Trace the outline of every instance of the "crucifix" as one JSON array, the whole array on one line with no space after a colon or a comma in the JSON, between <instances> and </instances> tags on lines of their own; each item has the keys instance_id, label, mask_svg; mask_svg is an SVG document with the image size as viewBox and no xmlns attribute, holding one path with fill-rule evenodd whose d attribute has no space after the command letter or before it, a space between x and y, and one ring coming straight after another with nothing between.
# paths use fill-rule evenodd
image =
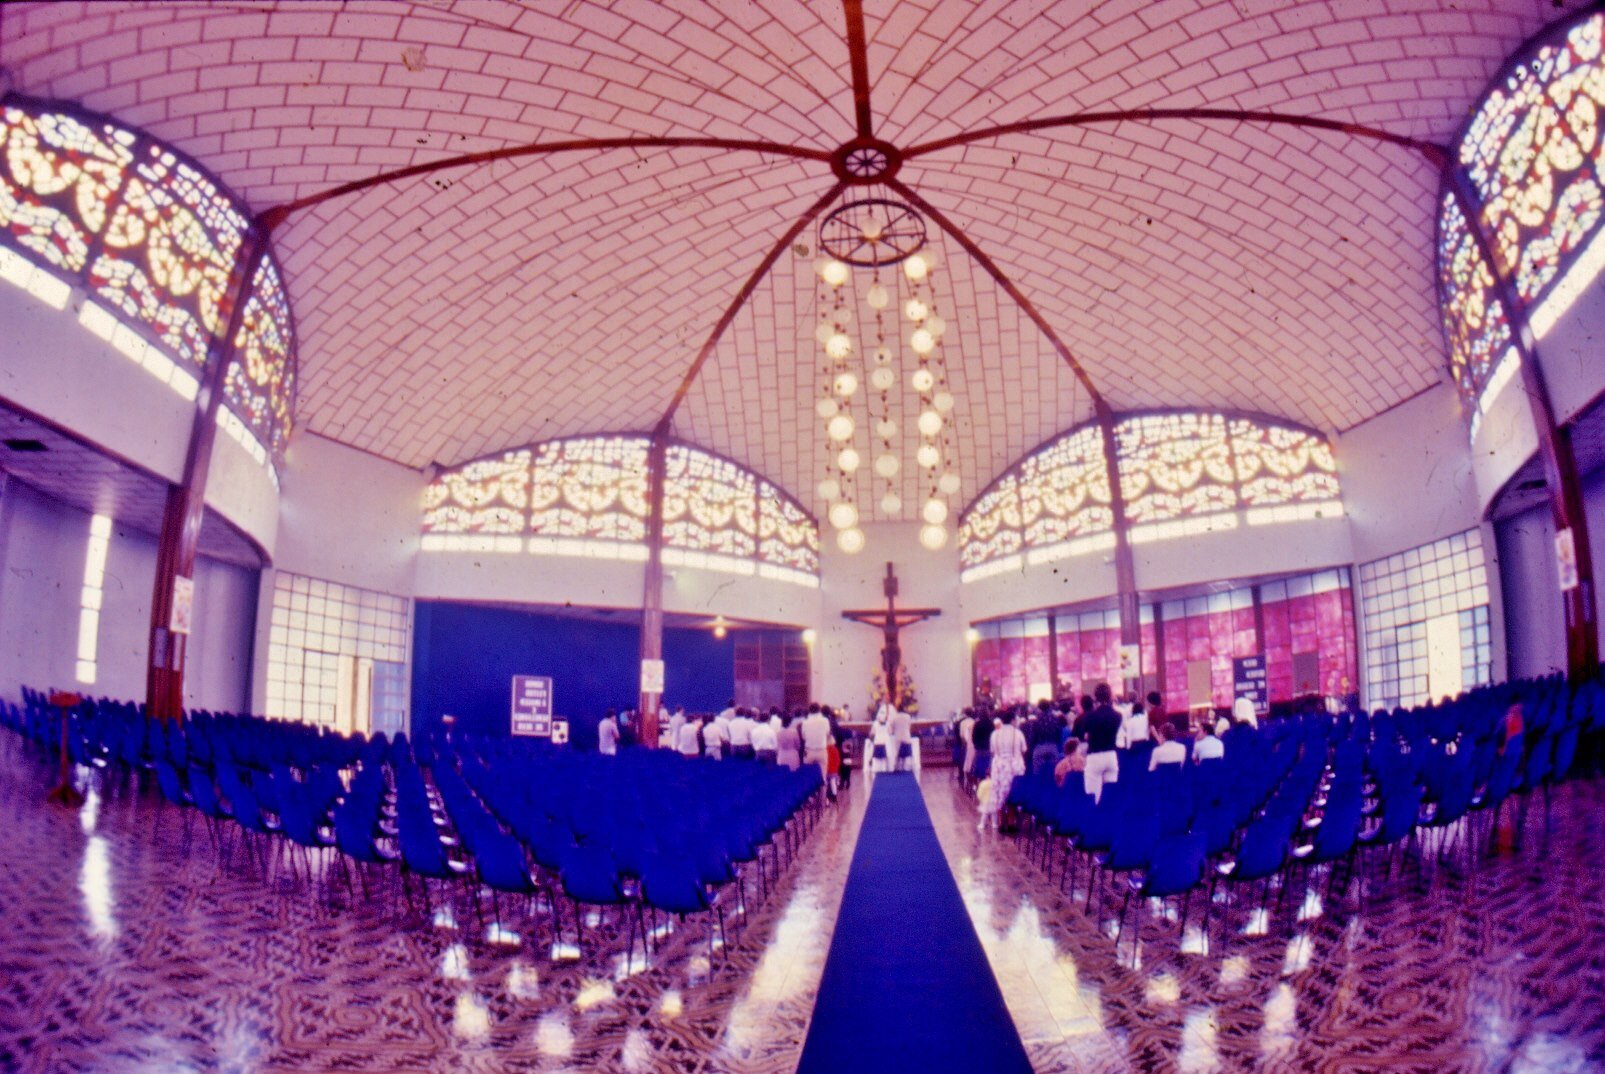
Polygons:
<instances>
[{"instance_id":1,"label":"crucifix","mask_svg":"<svg viewBox=\"0 0 1605 1074\"><path fill-rule=\"evenodd\" d=\"M842 611L844 619L879 627L883 630L882 663L888 699L894 708L900 707L899 686L897 671L902 662L899 635L900 629L941 615L940 609L928 608L898 609L894 603L899 590L892 562L888 562L883 586L887 601L886 609Z\"/></svg>"}]
</instances>

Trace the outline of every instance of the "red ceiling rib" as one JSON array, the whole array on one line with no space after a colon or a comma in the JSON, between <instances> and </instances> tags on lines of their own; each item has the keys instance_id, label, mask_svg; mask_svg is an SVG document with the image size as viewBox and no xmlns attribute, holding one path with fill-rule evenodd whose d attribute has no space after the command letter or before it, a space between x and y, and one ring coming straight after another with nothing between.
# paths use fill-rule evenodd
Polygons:
<instances>
[{"instance_id":1,"label":"red ceiling rib","mask_svg":"<svg viewBox=\"0 0 1605 1074\"><path fill-rule=\"evenodd\" d=\"M870 95L871 90L868 69L866 35L862 0L843 0L857 132L858 138L865 139L873 137Z\"/></svg>"},{"instance_id":2,"label":"red ceiling rib","mask_svg":"<svg viewBox=\"0 0 1605 1074\"><path fill-rule=\"evenodd\" d=\"M775 243L751 275L713 328L678 387L656 429L657 434L667 434L674 416L721 337L782 253L823 210L842 193L846 184L837 181L820 199L811 205Z\"/></svg>"},{"instance_id":3,"label":"red ceiling rib","mask_svg":"<svg viewBox=\"0 0 1605 1074\"><path fill-rule=\"evenodd\" d=\"M259 214L257 223L271 231L296 212L348 195L404 179L449 169L513 159L580 151L600 151L616 149L699 148L745 151L829 162L832 157L830 152L764 141L699 137L619 137L530 144L456 156L394 170L340 185L303 198L271 207Z\"/></svg>"},{"instance_id":4,"label":"red ceiling rib","mask_svg":"<svg viewBox=\"0 0 1605 1074\"><path fill-rule=\"evenodd\" d=\"M1077 113L1047 117L973 130L909 147L903 151L904 158L913 158L944 149L1017 133L1026 133L1048 129L1125 122L1150 122L1169 119L1236 122L1291 126L1342 133L1347 135L1401 146L1421 153L1439 167L1448 161L1448 151L1443 146L1364 125L1321 118L1268 112L1210 108L1177 108Z\"/></svg>"},{"instance_id":5,"label":"red ceiling rib","mask_svg":"<svg viewBox=\"0 0 1605 1074\"><path fill-rule=\"evenodd\" d=\"M887 186L932 220L965 249L996 283L1027 315L1068 365L1086 390L1095 412L1101 420L1110 415L1110 409L1078 361L1030 300L979 246L939 210L904 183L894 178L886 181Z\"/></svg>"}]
</instances>

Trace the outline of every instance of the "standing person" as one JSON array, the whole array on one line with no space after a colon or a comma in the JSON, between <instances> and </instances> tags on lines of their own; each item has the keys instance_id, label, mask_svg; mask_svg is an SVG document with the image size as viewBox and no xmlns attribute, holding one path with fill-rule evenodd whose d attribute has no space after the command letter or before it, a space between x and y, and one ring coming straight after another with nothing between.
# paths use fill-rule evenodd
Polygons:
<instances>
[{"instance_id":1,"label":"standing person","mask_svg":"<svg viewBox=\"0 0 1605 1074\"><path fill-rule=\"evenodd\" d=\"M973 745L971 739L971 732L975 718L972 708L965 708L956 724L955 733L954 762L961 785L967 786L968 775L973 759Z\"/></svg>"},{"instance_id":2,"label":"standing person","mask_svg":"<svg viewBox=\"0 0 1605 1074\"><path fill-rule=\"evenodd\" d=\"M817 703L810 706L809 715L803 720L800 731L804 753L802 761L806 764L815 764L819 766L822 776L828 776L827 761L827 747L831 739L831 727L829 719L820 711L820 707Z\"/></svg>"},{"instance_id":3,"label":"standing person","mask_svg":"<svg viewBox=\"0 0 1605 1074\"><path fill-rule=\"evenodd\" d=\"M598 725L598 750L601 755L612 756L617 753L620 734L616 712L609 708Z\"/></svg>"},{"instance_id":4,"label":"standing person","mask_svg":"<svg viewBox=\"0 0 1605 1074\"><path fill-rule=\"evenodd\" d=\"M1104 784L1119 781L1118 756L1115 743L1122 719L1112 706L1112 691L1107 683L1099 682L1093 694L1094 708L1077 722L1087 743L1087 760L1083 775L1085 789L1096 801L1100 800Z\"/></svg>"},{"instance_id":5,"label":"standing person","mask_svg":"<svg viewBox=\"0 0 1605 1074\"><path fill-rule=\"evenodd\" d=\"M802 763L801 740L797 716L788 716L783 718L781 727L777 733L777 764L796 771Z\"/></svg>"},{"instance_id":6,"label":"standing person","mask_svg":"<svg viewBox=\"0 0 1605 1074\"><path fill-rule=\"evenodd\" d=\"M1146 698L1147 704L1147 721L1151 736L1157 741L1157 727L1169 721L1162 695L1157 691L1150 691Z\"/></svg>"},{"instance_id":7,"label":"standing person","mask_svg":"<svg viewBox=\"0 0 1605 1074\"><path fill-rule=\"evenodd\" d=\"M750 760L754 755L754 748L752 734L755 723L746 708L740 708L728 723L729 753L732 758Z\"/></svg>"},{"instance_id":8,"label":"standing person","mask_svg":"<svg viewBox=\"0 0 1605 1074\"><path fill-rule=\"evenodd\" d=\"M702 751L700 736L702 725L700 717L692 716L681 724L677 732L675 747L682 757L694 758L700 755Z\"/></svg>"},{"instance_id":9,"label":"standing person","mask_svg":"<svg viewBox=\"0 0 1605 1074\"><path fill-rule=\"evenodd\" d=\"M728 735L725 724L716 717L703 725L702 732L706 755L711 758L717 760L723 759L728 741Z\"/></svg>"},{"instance_id":10,"label":"standing person","mask_svg":"<svg viewBox=\"0 0 1605 1074\"><path fill-rule=\"evenodd\" d=\"M989 774L992 785L988 803L988 812L983 813L977 829L983 829L990 823L993 828L1000 827L999 819L1008 801L1009 792L1015 778L1025 773L1026 740L1023 734L1015 725L1015 714L1010 710L1000 716L998 725L991 735L992 760Z\"/></svg>"},{"instance_id":11,"label":"standing person","mask_svg":"<svg viewBox=\"0 0 1605 1074\"><path fill-rule=\"evenodd\" d=\"M914 747L911 725L912 721L911 716L899 707L890 717L890 727L892 758L892 770L901 770L903 766L903 758L905 747L909 752L909 768L915 768L912 754Z\"/></svg>"},{"instance_id":12,"label":"standing person","mask_svg":"<svg viewBox=\"0 0 1605 1074\"><path fill-rule=\"evenodd\" d=\"M778 734L768 721L754 721L750 733L751 748L756 761L771 765L777 763L778 747Z\"/></svg>"},{"instance_id":13,"label":"standing person","mask_svg":"<svg viewBox=\"0 0 1605 1074\"><path fill-rule=\"evenodd\" d=\"M1131 714L1123 719L1117 738L1117 748L1129 748L1148 741L1150 737L1150 715L1140 703L1133 706Z\"/></svg>"},{"instance_id":14,"label":"standing person","mask_svg":"<svg viewBox=\"0 0 1605 1074\"><path fill-rule=\"evenodd\" d=\"M666 743L669 748L678 750L679 742L679 733L686 720L684 706L677 706L672 714L668 723L668 738Z\"/></svg>"},{"instance_id":15,"label":"standing person","mask_svg":"<svg viewBox=\"0 0 1605 1074\"><path fill-rule=\"evenodd\" d=\"M990 712L983 710L971 730L971 738L974 749L974 757L971 775L977 782L988 777L991 760L991 739L994 732L994 721Z\"/></svg>"},{"instance_id":16,"label":"standing person","mask_svg":"<svg viewBox=\"0 0 1605 1074\"><path fill-rule=\"evenodd\" d=\"M834 802L837 798L842 758L840 748L834 736L827 741L826 779L827 799Z\"/></svg>"}]
</instances>

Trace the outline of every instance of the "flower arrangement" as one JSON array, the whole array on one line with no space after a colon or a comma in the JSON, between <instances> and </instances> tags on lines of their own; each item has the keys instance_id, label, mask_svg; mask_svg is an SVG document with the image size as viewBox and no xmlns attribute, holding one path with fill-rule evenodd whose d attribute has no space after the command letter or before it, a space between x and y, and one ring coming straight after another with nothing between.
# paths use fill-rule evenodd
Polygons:
<instances>
[{"instance_id":1,"label":"flower arrangement","mask_svg":"<svg viewBox=\"0 0 1605 1074\"><path fill-rule=\"evenodd\" d=\"M906 666L900 664L897 669L898 692L900 700L900 710L911 715L918 714L919 708L917 693L911 675ZM884 673L878 670L872 678L870 685L870 709L872 713L888 699Z\"/></svg>"}]
</instances>

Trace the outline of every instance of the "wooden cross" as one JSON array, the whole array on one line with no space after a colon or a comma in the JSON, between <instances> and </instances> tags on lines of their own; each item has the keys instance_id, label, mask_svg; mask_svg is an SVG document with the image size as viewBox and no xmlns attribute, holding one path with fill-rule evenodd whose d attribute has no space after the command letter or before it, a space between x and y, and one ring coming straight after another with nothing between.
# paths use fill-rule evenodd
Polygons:
<instances>
[{"instance_id":1,"label":"wooden cross","mask_svg":"<svg viewBox=\"0 0 1605 1074\"><path fill-rule=\"evenodd\" d=\"M843 619L879 627L883 630L882 664L888 699L895 709L900 707L898 668L901 664L901 652L899 642L900 629L941 615L940 609L930 608L898 609L894 603L898 592L898 582L892 563L887 562L884 590L887 600L886 609L842 611Z\"/></svg>"}]
</instances>

